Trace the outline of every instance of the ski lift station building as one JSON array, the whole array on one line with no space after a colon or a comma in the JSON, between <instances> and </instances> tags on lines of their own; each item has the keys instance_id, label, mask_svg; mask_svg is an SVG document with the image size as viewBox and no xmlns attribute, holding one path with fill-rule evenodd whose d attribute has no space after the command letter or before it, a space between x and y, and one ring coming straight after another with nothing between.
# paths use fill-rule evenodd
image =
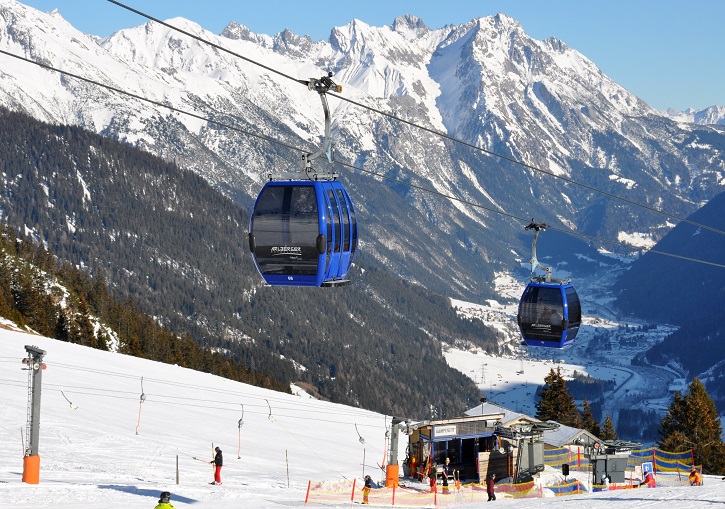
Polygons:
<instances>
[{"instance_id":1,"label":"ski lift station building","mask_svg":"<svg viewBox=\"0 0 725 509\"><path fill-rule=\"evenodd\" d=\"M484 482L488 474L495 473L497 479L511 477L516 482L527 480L534 474L544 469L544 449L560 447L564 444L593 444L600 441L588 431L562 426L552 421L544 422L532 417L483 400L480 405L465 412L464 417L420 422L408 428L409 442L405 475L421 478L427 475L430 461L442 466L448 458L452 467L458 471L462 481Z\"/></svg>"},{"instance_id":2,"label":"ski lift station building","mask_svg":"<svg viewBox=\"0 0 725 509\"><path fill-rule=\"evenodd\" d=\"M539 434L531 442L534 447L527 447L520 453L521 430L525 430L535 424L542 424L538 420L491 403L484 403L466 412L463 417L449 419L425 421L413 426L409 434L409 446L407 466L410 471L407 475L421 478L427 475L428 467L431 462L442 466L449 457L451 466L459 472L461 480L480 482L491 473L495 473L498 478L510 477L522 469L528 470L532 462L541 464L543 469L543 435ZM533 450L539 450L541 454L536 454Z\"/></svg>"}]
</instances>

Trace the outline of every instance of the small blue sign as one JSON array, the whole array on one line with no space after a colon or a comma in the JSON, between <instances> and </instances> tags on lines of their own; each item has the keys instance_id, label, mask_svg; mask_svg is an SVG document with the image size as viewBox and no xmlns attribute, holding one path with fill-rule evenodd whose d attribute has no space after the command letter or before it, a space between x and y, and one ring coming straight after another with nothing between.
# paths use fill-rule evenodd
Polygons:
<instances>
[{"instance_id":1,"label":"small blue sign","mask_svg":"<svg viewBox=\"0 0 725 509\"><path fill-rule=\"evenodd\" d=\"M653 473L653 463L651 462L644 462L646 463L642 463L641 468L642 466L642 473L644 477L648 473Z\"/></svg>"}]
</instances>

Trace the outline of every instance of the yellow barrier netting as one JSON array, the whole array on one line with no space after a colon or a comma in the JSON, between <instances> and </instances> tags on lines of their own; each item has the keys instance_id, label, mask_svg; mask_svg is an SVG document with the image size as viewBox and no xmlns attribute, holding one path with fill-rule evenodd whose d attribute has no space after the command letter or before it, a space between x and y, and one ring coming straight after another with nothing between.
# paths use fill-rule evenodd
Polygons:
<instances>
[{"instance_id":1,"label":"yellow barrier netting","mask_svg":"<svg viewBox=\"0 0 725 509\"><path fill-rule=\"evenodd\" d=\"M416 488L401 486L393 488L382 488L370 490L368 500L370 505L425 508L432 507L449 507L484 502L488 499L485 485L474 483L457 486L452 482L447 491L439 484L433 492L422 483ZM691 466L687 460L690 456L690 452L673 453L654 449L644 449L631 452L628 462L630 472L641 469L642 463L652 462L655 469L656 486L688 486ZM305 502L324 504L362 503L364 494L362 481L314 482L310 481ZM555 496L567 496L580 494L589 491L580 481L575 479L570 482L553 485L538 486L532 481L517 484L509 483L497 483L495 490L498 497L505 498L536 498L544 496L543 491L553 492ZM567 448L546 451L545 458L546 464L558 468L565 463L581 466L579 472L588 470L591 463L580 454ZM608 490L639 488L638 482L630 480L627 484L609 485ZM591 487L592 491L602 491L606 486L596 484ZM697 468L702 471L701 465Z\"/></svg>"},{"instance_id":2,"label":"yellow barrier netting","mask_svg":"<svg viewBox=\"0 0 725 509\"><path fill-rule=\"evenodd\" d=\"M650 448L629 451L628 468L632 470L645 462L653 462L655 472L689 472L692 465L692 451L672 452L664 451L657 448ZM589 468L590 462L582 451L578 451L575 447L564 447L555 449L547 449L544 454L544 461L545 465L560 469L562 464L567 464L582 469Z\"/></svg>"},{"instance_id":3,"label":"yellow barrier netting","mask_svg":"<svg viewBox=\"0 0 725 509\"><path fill-rule=\"evenodd\" d=\"M387 505L399 507L446 507L471 503L487 502L488 496L485 485L474 483L461 485L458 489L453 482L449 487L447 493L441 485L437 485L434 493L429 489L422 490L404 487L372 489L368 495L368 501L370 505ZM362 488L362 483L355 483L354 489L352 480L343 482L310 482L306 502L337 504L348 502L362 503L364 494ZM541 496L533 481L525 483L516 484L508 483L500 483L496 485L496 495L508 498L535 498Z\"/></svg>"}]
</instances>

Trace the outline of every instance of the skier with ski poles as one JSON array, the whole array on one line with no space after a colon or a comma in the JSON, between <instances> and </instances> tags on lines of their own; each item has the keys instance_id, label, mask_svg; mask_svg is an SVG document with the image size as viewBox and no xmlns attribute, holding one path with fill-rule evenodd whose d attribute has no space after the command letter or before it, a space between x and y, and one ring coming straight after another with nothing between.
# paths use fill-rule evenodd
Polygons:
<instances>
[{"instance_id":1,"label":"skier with ski poles","mask_svg":"<svg viewBox=\"0 0 725 509\"><path fill-rule=\"evenodd\" d=\"M222 451L219 447L215 447L215 454L216 452L214 459L209 463L215 465L214 481L209 484L213 485L222 484L220 472L223 465Z\"/></svg>"}]
</instances>

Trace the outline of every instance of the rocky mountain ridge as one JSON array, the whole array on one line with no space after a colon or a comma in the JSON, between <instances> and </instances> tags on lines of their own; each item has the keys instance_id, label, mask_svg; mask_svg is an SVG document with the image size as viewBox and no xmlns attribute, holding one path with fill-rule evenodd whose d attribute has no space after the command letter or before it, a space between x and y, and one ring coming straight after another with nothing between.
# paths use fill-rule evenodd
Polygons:
<instances>
[{"instance_id":1,"label":"rocky mountain ridge","mask_svg":"<svg viewBox=\"0 0 725 509\"><path fill-rule=\"evenodd\" d=\"M413 15L396 19L391 26L372 27L358 20L332 30L329 41L313 41L287 31L272 37L253 34L239 24L230 24L220 37L178 17L168 23L295 78L310 78L330 69L344 87L343 96L480 147L479 151L330 96L337 158L400 183L385 184L364 174L339 170L360 212L362 247L398 274L440 292L474 300L488 294L494 268L516 269L528 250L520 219L532 217L586 234L614 239L642 236L654 242L671 228L663 217L620 204L610 198L548 176L548 172L683 216L695 210L721 188L725 137L718 128L673 123L605 76L584 56L555 39L533 40L514 19L500 15L433 30ZM102 41L78 32L61 19L7 0L3 4L2 48L88 76L118 88L305 149L317 147L322 127L319 99L302 87L275 73L153 22L117 32ZM248 207L271 169L294 167L300 157L287 148L116 94L102 88L14 61L0 78L2 104L48 122L76 124L131 144L196 171L218 189ZM587 246L570 237L565 251L597 259L597 246ZM411 184L465 200L455 203L407 185ZM490 152L524 163L515 164Z\"/></svg>"}]
</instances>

